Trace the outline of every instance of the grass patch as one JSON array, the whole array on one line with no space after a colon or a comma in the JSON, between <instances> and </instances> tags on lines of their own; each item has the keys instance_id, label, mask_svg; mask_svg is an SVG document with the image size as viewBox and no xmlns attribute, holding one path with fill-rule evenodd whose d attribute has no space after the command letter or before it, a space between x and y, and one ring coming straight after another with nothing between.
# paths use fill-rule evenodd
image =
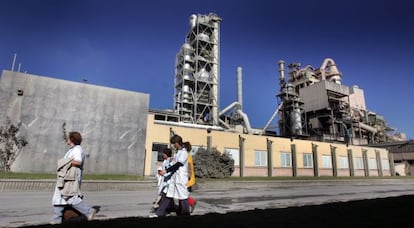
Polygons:
<instances>
[{"instance_id":1,"label":"grass patch","mask_svg":"<svg viewBox=\"0 0 414 228\"><path fill-rule=\"evenodd\" d=\"M410 179L414 178L414 176L374 176L367 177L363 176L358 176L354 177L346 176L335 177L331 176L322 176L318 177L308 176L299 176L295 177L289 176L265 177L255 176L251 176L249 177L237 177L215 178L196 178L198 182L209 181L278 181L278 180L282 181L286 180L288 181L303 180L315 181L326 180L347 180L378 179Z\"/></svg>"},{"instance_id":2,"label":"grass patch","mask_svg":"<svg viewBox=\"0 0 414 228\"><path fill-rule=\"evenodd\" d=\"M0 172L0 178L3 179L56 179L56 174L40 173L20 173L4 172Z\"/></svg>"},{"instance_id":3,"label":"grass patch","mask_svg":"<svg viewBox=\"0 0 414 228\"><path fill-rule=\"evenodd\" d=\"M111 175L107 174L103 175L94 175L90 174L88 175L84 175L83 178L85 180L121 180L136 181L140 181L145 180L145 177L141 176L129 175Z\"/></svg>"},{"instance_id":4,"label":"grass patch","mask_svg":"<svg viewBox=\"0 0 414 228\"><path fill-rule=\"evenodd\" d=\"M48 173L22 173L0 172L0 179L56 179L56 174ZM118 175L104 174L100 175L94 174L95 175L90 174L87 174L83 175L83 180L121 180L138 181L146 179L142 176L130 175Z\"/></svg>"}]
</instances>

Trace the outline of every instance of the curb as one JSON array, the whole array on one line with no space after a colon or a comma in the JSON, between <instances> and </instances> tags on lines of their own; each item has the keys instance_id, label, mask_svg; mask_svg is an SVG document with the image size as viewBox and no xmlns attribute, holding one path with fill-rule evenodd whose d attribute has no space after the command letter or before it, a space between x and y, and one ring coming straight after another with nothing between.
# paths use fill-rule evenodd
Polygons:
<instances>
[{"instance_id":1,"label":"curb","mask_svg":"<svg viewBox=\"0 0 414 228\"><path fill-rule=\"evenodd\" d=\"M82 190L85 191L132 191L140 189L155 189L156 185L156 181L105 181L83 180L82 183ZM4 192L9 191L53 191L56 184L56 180L31 180L9 179L0 179L0 191Z\"/></svg>"},{"instance_id":2,"label":"curb","mask_svg":"<svg viewBox=\"0 0 414 228\"><path fill-rule=\"evenodd\" d=\"M248 188L284 187L289 186L313 186L328 182L337 185L346 184L350 182L362 184L369 184L373 182L379 182L383 184L388 184L392 183L401 184L401 179L382 179L374 180L358 179L356 180L269 180L248 181L228 180L218 180L208 181L202 180L198 181L194 187L194 190L199 189L215 189ZM146 189L156 189L157 183L156 179L150 179L146 180L134 181L110 180L82 180L82 191L134 191ZM51 179L0 179L0 192L25 191L29 192L40 191L53 191L57 180ZM414 179L408 179L403 182L414 182Z\"/></svg>"}]
</instances>

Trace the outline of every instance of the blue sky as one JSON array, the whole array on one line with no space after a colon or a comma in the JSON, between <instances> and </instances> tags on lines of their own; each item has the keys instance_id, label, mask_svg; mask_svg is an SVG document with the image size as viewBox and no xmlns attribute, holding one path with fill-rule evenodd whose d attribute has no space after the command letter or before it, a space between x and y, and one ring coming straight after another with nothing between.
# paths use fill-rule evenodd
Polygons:
<instances>
[{"instance_id":1,"label":"blue sky","mask_svg":"<svg viewBox=\"0 0 414 228\"><path fill-rule=\"evenodd\" d=\"M220 107L224 108L237 99L236 68L240 65L243 69L243 105L253 127L262 129L277 107L276 95L279 91L277 62L282 59L287 63L300 62L302 66L311 65L318 68L326 57L333 58L343 75L342 84L350 86L357 85L364 90L368 109L384 116L388 123L398 131L406 133L409 138L414 138L414 109L412 100L414 87L414 5L408 0L379 1L343 0L336 1L316 0L277 1L273 0L225 0L154 0L148 1L113 0L0 0L0 69L11 69L13 54L17 53L16 68L21 62L21 70L33 74L80 82L85 78L92 84L146 93L150 93L150 109L173 109L174 68L175 56L184 41L189 28L188 22L191 14L207 14L213 11L223 19L221 24Z\"/></svg>"}]
</instances>

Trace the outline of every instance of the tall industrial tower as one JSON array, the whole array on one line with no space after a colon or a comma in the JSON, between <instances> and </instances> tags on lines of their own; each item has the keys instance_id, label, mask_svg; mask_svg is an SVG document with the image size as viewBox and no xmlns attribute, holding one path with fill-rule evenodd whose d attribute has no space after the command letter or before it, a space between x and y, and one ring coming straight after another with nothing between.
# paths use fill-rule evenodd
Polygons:
<instances>
[{"instance_id":1,"label":"tall industrial tower","mask_svg":"<svg viewBox=\"0 0 414 228\"><path fill-rule=\"evenodd\" d=\"M186 37L186 41L182 46L176 57L174 106L176 111L179 115L181 122L211 125L219 125L219 117L218 113L219 103L219 48L220 46L219 31L221 19L215 14L211 13L207 15L192 15L190 18L190 31Z\"/></svg>"}]
</instances>

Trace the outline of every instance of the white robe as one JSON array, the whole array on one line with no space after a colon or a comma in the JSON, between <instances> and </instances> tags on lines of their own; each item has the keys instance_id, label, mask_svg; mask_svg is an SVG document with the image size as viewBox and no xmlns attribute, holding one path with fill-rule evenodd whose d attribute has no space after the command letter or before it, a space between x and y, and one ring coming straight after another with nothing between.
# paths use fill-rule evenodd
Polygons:
<instances>
[{"instance_id":1,"label":"white robe","mask_svg":"<svg viewBox=\"0 0 414 228\"><path fill-rule=\"evenodd\" d=\"M174 157L174 164L178 162L180 162L184 166L180 166L178 170L174 173L172 175L171 179L170 179L168 188L167 193L166 192L167 197L181 200L186 199L188 198L189 194L187 187L188 177L188 154L185 148L181 148L183 149L178 150L177 154Z\"/></svg>"},{"instance_id":2,"label":"white robe","mask_svg":"<svg viewBox=\"0 0 414 228\"><path fill-rule=\"evenodd\" d=\"M82 200L81 196L77 195L74 196L69 198L63 197L60 191L57 187L59 183L57 182L54 193L52 199L52 205L71 205L80 203ZM83 163L85 155L84 154L81 147L78 145L79 146L75 146L68 150L64 157L65 158L72 158L72 159ZM82 175L82 171L80 170L79 169L77 180L78 178L79 183L79 187L80 187Z\"/></svg>"}]
</instances>

